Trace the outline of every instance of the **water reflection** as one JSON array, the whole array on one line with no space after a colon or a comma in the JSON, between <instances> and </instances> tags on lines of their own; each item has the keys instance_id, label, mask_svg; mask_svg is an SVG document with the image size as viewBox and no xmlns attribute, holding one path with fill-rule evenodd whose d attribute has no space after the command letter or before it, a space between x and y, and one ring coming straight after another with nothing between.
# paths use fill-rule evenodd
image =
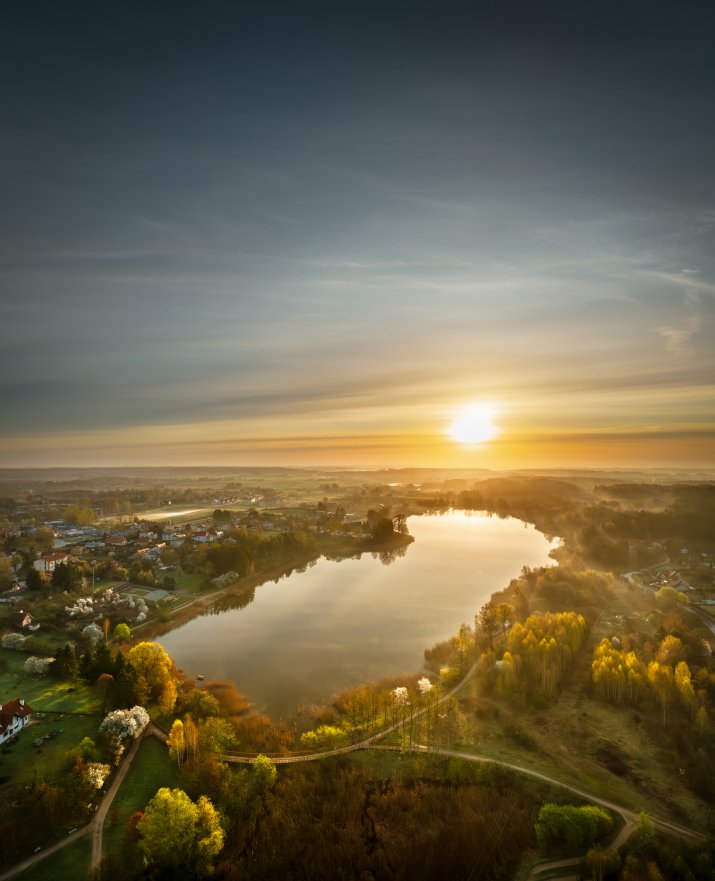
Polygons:
<instances>
[{"instance_id":1,"label":"water reflection","mask_svg":"<svg viewBox=\"0 0 715 881\"><path fill-rule=\"evenodd\" d=\"M367 553L337 562L324 559L240 596L220 597L206 617L197 617L159 640L189 675L200 672L211 678L230 679L262 710L274 717L290 717L299 703L326 703L337 690L396 674L416 672L422 668L424 649L454 634L462 622L471 622L480 606L518 574L523 566L548 566L551 545L541 533L513 518L488 517L482 513L451 511L444 514L410 518L409 528L416 540L404 549Z\"/></svg>"}]
</instances>

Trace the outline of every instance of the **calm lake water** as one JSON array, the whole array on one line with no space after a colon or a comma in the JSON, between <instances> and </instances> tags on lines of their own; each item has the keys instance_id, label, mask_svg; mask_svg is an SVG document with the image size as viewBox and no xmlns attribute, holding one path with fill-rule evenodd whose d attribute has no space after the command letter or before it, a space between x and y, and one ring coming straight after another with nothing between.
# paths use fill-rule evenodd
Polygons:
<instances>
[{"instance_id":1,"label":"calm lake water","mask_svg":"<svg viewBox=\"0 0 715 881\"><path fill-rule=\"evenodd\" d=\"M441 515L410 517L407 525L415 540L403 555L387 566L371 553L338 562L322 559L309 569L257 587L253 598L241 609L217 604L212 613L196 618L159 639L185 673L232 680L257 708L275 718L292 716L300 704L327 703L333 694L345 688L390 675L422 671L424 649L454 634L462 622L473 623L474 615L496 590L501 589L527 565L532 567L552 564L547 552L559 542L550 542L533 527L513 518L501 519L481 513L454 511Z\"/></svg>"}]
</instances>

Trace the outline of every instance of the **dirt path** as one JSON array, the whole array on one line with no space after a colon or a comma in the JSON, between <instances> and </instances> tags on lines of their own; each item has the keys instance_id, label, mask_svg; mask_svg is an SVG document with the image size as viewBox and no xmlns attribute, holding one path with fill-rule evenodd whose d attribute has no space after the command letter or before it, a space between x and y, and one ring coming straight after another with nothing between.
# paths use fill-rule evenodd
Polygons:
<instances>
[{"instance_id":1,"label":"dirt path","mask_svg":"<svg viewBox=\"0 0 715 881\"><path fill-rule=\"evenodd\" d=\"M66 846L73 843L88 834L91 830L91 823L74 832L66 836L66 837L34 854L11 868L0 874L0 881L4 881L32 867L42 860Z\"/></svg>"},{"instance_id":2,"label":"dirt path","mask_svg":"<svg viewBox=\"0 0 715 881\"><path fill-rule=\"evenodd\" d=\"M92 843L91 869L94 870L100 864L102 852L103 825L112 803L133 761L144 738L148 736L154 736L166 742L166 734L151 722L140 737L134 740L92 819L84 826L12 867L0 875L0 881L4 881L32 867L54 853L86 835L92 834Z\"/></svg>"}]
</instances>

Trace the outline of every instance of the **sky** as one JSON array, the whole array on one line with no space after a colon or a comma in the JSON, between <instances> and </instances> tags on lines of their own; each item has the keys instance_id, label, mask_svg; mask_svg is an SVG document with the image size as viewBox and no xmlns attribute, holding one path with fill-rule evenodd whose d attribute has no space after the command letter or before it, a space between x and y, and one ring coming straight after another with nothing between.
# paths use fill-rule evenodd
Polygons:
<instances>
[{"instance_id":1,"label":"sky","mask_svg":"<svg viewBox=\"0 0 715 881\"><path fill-rule=\"evenodd\" d=\"M16 4L4 12L0 58L0 466L221 464L494 467L709 467L715 463L715 11L711 3L655 4L336 2L68 3ZM485 443L458 443L446 433L459 408L472 402L488 407L498 434Z\"/></svg>"}]
</instances>

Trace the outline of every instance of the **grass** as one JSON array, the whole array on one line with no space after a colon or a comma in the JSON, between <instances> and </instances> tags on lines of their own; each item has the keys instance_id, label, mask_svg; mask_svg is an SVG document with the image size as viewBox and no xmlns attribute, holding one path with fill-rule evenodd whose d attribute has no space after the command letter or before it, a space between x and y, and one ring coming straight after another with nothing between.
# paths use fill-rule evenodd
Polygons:
<instances>
[{"instance_id":1,"label":"grass","mask_svg":"<svg viewBox=\"0 0 715 881\"><path fill-rule=\"evenodd\" d=\"M23 666L28 654L7 650L0 650L0 701L22 697L36 711L82 713L98 715L101 709L101 700L92 687L83 683L71 683L64 681L58 681L48 676L37 677L24 672Z\"/></svg>"},{"instance_id":2,"label":"grass","mask_svg":"<svg viewBox=\"0 0 715 881\"><path fill-rule=\"evenodd\" d=\"M182 573L181 574L175 573L168 573L176 580L176 590L179 591L191 592L198 591L201 583L204 577L201 573L196 572L192 573Z\"/></svg>"},{"instance_id":3,"label":"grass","mask_svg":"<svg viewBox=\"0 0 715 881\"><path fill-rule=\"evenodd\" d=\"M143 741L131 767L118 792L111 807L104 826L104 850L120 858L124 845L124 832L127 822L134 812L142 810L161 786L182 788L182 779L175 763L170 760L167 747L154 737L147 737Z\"/></svg>"},{"instance_id":4,"label":"grass","mask_svg":"<svg viewBox=\"0 0 715 881\"><path fill-rule=\"evenodd\" d=\"M62 714L43 714L36 724L31 724L20 733L13 745L0 747L0 778L9 778L14 782L53 781L58 778L67 762L69 751L78 745L84 737L96 738L100 717L77 716ZM33 745L34 740L52 731L60 732L56 737L45 741L39 749Z\"/></svg>"},{"instance_id":5,"label":"grass","mask_svg":"<svg viewBox=\"0 0 715 881\"><path fill-rule=\"evenodd\" d=\"M83 879L88 877L90 868L91 854L91 836L85 835L73 843L52 854L35 866L16 876L19 881L57 881L57 879Z\"/></svg>"}]
</instances>

